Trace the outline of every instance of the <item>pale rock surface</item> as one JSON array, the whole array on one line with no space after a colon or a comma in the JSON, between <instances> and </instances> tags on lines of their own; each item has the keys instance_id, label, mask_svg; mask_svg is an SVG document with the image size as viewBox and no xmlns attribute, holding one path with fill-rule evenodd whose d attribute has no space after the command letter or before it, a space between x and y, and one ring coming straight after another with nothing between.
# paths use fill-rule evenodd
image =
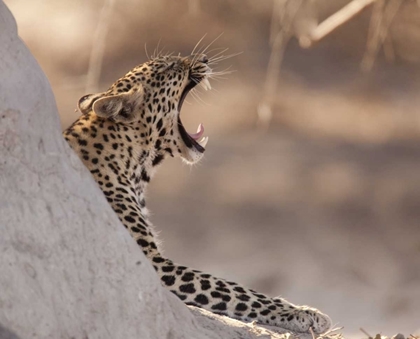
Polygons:
<instances>
[{"instance_id":1,"label":"pale rock surface","mask_svg":"<svg viewBox=\"0 0 420 339\"><path fill-rule=\"evenodd\" d=\"M62 139L54 97L48 82L37 63L17 35L16 22L4 3L0 0L0 228L0 338L40 338L44 339L72 338L76 339L161 338L227 339L276 338L285 337L265 329L226 318L216 316L195 308L188 309L184 304L162 287L151 265L119 221L88 172Z\"/></svg>"}]
</instances>

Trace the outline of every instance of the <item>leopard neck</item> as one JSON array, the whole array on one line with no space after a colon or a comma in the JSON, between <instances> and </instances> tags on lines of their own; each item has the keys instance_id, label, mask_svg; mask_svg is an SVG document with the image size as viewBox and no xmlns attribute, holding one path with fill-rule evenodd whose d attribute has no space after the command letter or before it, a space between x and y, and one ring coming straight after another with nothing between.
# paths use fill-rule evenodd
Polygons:
<instances>
[{"instance_id":1,"label":"leopard neck","mask_svg":"<svg viewBox=\"0 0 420 339\"><path fill-rule=\"evenodd\" d=\"M108 192L120 189L125 190L129 189L137 196L139 206L145 207L144 195L148 184L151 180L158 166L169 152L156 148L156 141L149 130L149 138L144 138L145 132L141 127L122 124L99 118L95 114L91 113L81 117L69 128L65 131L64 135L96 180L107 197L108 201L112 202Z\"/></svg>"}]
</instances>

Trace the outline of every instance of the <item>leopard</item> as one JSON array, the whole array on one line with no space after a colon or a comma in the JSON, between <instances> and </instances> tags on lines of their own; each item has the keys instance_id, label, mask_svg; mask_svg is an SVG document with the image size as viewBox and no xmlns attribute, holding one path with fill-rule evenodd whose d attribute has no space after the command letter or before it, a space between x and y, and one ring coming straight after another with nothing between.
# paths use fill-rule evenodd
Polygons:
<instances>
[{"instance_id":1,"label":"leopard","mask_svg":"<svg viewBox=\"0 0 420 339\"><path fill-rule=\"evenodd\" d=\"M183 125L180 112L187 94L199 84L206 89L211 89L210 80L215 73L212 68L212 59L204 53L194 53L187 56L162 55L154 57L132 69L103 92L84 95L78 102L79 117L62 135L90 172L118 217L154 268L162 284L186 304L242 321L277 327L299 333L324 333L331 328L331 318L315 308L295 305L281 297L271 297L233 282L176 263L164 256L146 205L145 192L158 167L169 157L180 158L188 164L196 164L202 159L207 146L208 136L204 136L204 126L200 124L196 133L189 133Z\"/></svg>"}]
</instances>

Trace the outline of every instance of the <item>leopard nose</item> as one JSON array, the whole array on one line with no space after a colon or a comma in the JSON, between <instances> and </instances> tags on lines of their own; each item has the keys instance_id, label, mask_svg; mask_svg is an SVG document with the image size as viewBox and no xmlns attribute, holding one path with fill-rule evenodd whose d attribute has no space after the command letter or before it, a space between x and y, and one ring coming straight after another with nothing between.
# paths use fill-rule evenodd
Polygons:
<instances>
[{"instance_id":1,"label":"leopard nose","mask_svg":"<svg viewBox=\"0 0 420 339\"><path fill-rule=\"evenodd\" d=\"M201 57L200 61L203 63L208 64L209 61L207 56L203 54Z\"/></svg>"},{"instance_id":2,"label":"leopard nose","mask_svg":"<svg viewBox=\"0 0 420 339\"><path fill-rule=\"evenodd\" d=\"M207 56L204 54L200 54L192 57L195 57L197 61L202 62L200 63L208 64L209 60Z\"/></svg>"}]
</instances>

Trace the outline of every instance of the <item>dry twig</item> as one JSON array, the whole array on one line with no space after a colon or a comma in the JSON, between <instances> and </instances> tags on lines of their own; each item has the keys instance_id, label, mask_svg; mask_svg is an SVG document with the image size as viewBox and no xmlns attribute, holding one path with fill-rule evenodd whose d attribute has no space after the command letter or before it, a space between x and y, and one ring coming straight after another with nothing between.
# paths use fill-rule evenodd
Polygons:
<instances>
[{"instance_id":1,"label":"dry twig","mask_svg":"<svg viewBox=\"0 0 420 339\"><path fill-rule=\"evenodd\" d=\"M311 326L309 329L312 336L312 339L316 339L315 333L314 332Z\"/></svg>"},{"instance_id":2,"label":"dry twig","mask_svg":"<svg viewBox=\"0 0 420 339\"><path fill-rule=\"evenodd\" d=\"M371 69L373 65L374 61L381 46L381 33L383 29L383 19L384 15L385 0L379 0L374 4L373 8L368 35L366 51L361 64L362 69L366 71Z\"/></svg>"},{"instance_id":3,"label":"dry twig","mask_svg":"<svg viewBox=\"0 0 420 339\"><path fill-rule=\"evenodd\" d=\"M362 328L360 328L360 331L364 333L369 339L373 338L369 333Z\"/></svg>"},{"instance_id":4,"label":"dry twig","mask_svg":"<svg viewBox=\"0 0 420 339\"><path fill-rule=\"evenodd\" d=\"M393 59L394 55L391 37L388 34L390 27L402 4L406 0L390 0L386 5L384 0L378 0L378 6L375 6L372 16L368 41L366 51L361 64L362 70L367 71L371 70L378 53L381 46L383 46L386 57Z\"/></svg>"},{"instance_id":5,"label":"dry twig","mask_svg":"<svg viewBox=\"0 0 420 339\"><path fill-rule=\"evenodd\" d=\"M372 4L378 0L354 0L348 4L325 20L316 27L308 36L304 36L299 39L300 45L304 48L308 48L312 46L314 42L319 41L326 36L361 12L363 9Z\"/></svg>"},{"instance_id":6,"label":"dry twig","mask_svg":"<svg viewBox=\"0 0 420 339\"><path fill-rule=\"evenodd\" d=\"M102 66L103 57L105 48L105 42L111 15L115 0L104 0L104 4L101 10L97 26L93 36L92 48L89 61L86 84L86 93L92 93L98 91L98 87Z\"/></svg>"},{"instance_id":7,"label":"dry twig","mask_svg":"<svg viewBox=\"0 0 420 339\"><path fill-rule=\"evenodd\" d=\"M295 17L304 0L276 0L274 4L270 36L271 52L267 70L266 80L264 88L264 96L257 110L258 116L258 120L257 125L265 129L267 128L272 117L272 110L273 100L277 91L277 87L281 64L283 59L286 46L293 34L292 28Z\"/></svg>"}]
</instances>

